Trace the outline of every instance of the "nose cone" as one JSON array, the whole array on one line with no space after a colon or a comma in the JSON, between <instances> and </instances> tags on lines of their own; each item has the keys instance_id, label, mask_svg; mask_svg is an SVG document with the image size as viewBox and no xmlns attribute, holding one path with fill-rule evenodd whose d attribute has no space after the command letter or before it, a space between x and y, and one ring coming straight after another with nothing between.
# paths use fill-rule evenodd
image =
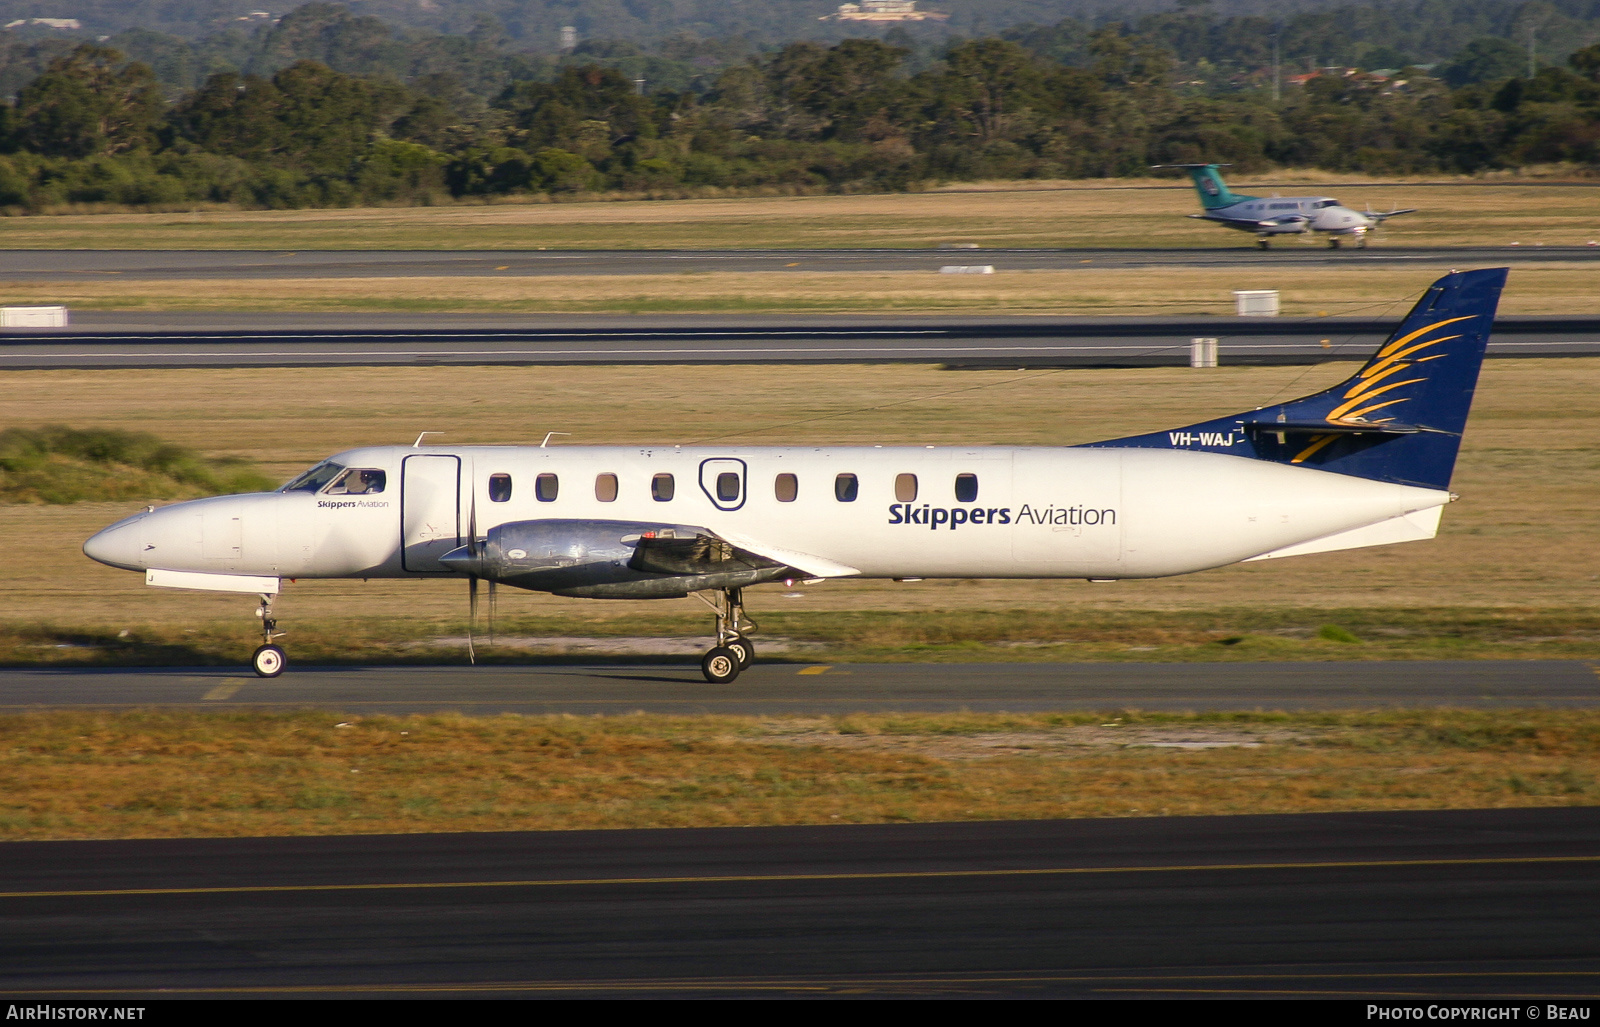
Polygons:
<instances>
[{"instance_id":1,"label":"nose cone","mask_svg":"<svg viewBox=\"0 0 1600 1027\"><path fill-rule=\"evenodd\" d=\"M88 539L82 546L85 555L98 562L123 569L134 570L143 570L143 534L140 525L146 514L140 514L105 528Z\"/></svg>"}]
</instances>

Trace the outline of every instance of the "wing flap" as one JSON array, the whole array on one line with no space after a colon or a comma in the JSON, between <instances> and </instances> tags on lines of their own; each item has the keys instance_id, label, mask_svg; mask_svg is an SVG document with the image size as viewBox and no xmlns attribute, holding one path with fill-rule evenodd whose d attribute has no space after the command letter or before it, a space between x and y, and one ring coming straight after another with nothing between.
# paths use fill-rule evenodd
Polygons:
<instances>
[{"instance_id":1,"label":"wing flap","mask_svg":"<svg viewBox=\"0 0 1600 1027\"><path fill-rule=\"evenodd\" d=\"M820 557L780 547L740 534L722 531L720 537L740 549L761 557L784 564L813 577L832 578L857 576L862 573L859 569Z\"/></svg>"}]
</instances>

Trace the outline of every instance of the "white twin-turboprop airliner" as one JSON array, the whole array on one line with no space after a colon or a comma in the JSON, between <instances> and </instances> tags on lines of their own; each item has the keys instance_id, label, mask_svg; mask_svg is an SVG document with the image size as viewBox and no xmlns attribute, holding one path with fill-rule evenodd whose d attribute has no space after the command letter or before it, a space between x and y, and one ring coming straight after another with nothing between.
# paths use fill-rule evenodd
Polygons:
<instances>
[{"instance_id":1,"label":"white twin-turboprop airliner","mask_svg":"<svg viewBox=\"0 0 1600 1027\"><path fill-rule=\"evenodd\" d=\"M1501 268L1448 274L1431 286L1398 329L1351 379L1311 396L1173 430L1072 447L384 446L337 453L272 493L208 498L145 511L102 530L83 545L86 555L105 564L144 572L150 585L260 594L263 643L252 658L257 674L276 677L286 664L271 606L284 578L468 578L475 607L478 580L579 598L679 598L699 593L715 611L715 643L701 663L708 681L731 682L754 656L742 590L766 582L837 578L1069 578L1107 580L1177 575L1241 562L1433 538L1437 530L1493 319L1507 272Z\"/></svg>"}]
</instances>

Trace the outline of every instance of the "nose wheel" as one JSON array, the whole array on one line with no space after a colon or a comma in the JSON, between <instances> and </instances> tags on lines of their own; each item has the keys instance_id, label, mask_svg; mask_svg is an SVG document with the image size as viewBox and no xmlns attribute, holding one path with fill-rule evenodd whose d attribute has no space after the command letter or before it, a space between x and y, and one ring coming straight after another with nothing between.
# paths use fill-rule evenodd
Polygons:
<instances>
[{"instance_id":1,"label":"nose wheel","mask_svg":"<svg viewBox=\"0 0 1600 1027\"><path fill-rule=\"evenodd\" d=\"M745 633L757 630L757 625L747 617L744 611L741 588L719 590L711 599L700 593L694 593L714 611L716 623L716 645L707 652L702 660L702 671L708 682L715 684L731 683L754 661L755 647Z\"/></svg>"},{"instance_id":2,"label":"nose wheel","mask_svg":"<svg viewBox=\"0 0 1600 1027\"><path fill-rule=\"evenodd\" d=\"M262 624L263 644L254 651L251 659L252 667L257 675L264 678L272 678L280 675L286 667L287 661L285 651L274 642L286 633L277 630L277 624L272 612L272 595L262 593L260 605L256 613Z\"/></svg>"},{"instance_id":3,"label":"nose wheel","mask_svg":"<svg viewBox=\"0 0 1600 1027\"><path fill-rule=\"evenodd\" d=\"M252 655L252 666L258 676L265 678L272 678L282 674L286 664L286 656L283 649L275 645L268 644L258 647Z\"/></svg>"}]
</instances>

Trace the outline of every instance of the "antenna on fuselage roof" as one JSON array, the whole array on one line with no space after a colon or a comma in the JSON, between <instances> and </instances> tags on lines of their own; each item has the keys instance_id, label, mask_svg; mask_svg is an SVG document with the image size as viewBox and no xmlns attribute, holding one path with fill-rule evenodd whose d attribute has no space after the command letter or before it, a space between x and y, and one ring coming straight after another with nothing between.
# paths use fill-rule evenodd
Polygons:
<instances>
[{"instance_id":1,"label":"antenna on fuselage roof","mask_svg":"<svg viewBox=\"0 0 1600 1027\"><path fill-rule=\"evenodd\" d=\"M419 448L424 437L429 434L445 434L448 432L440 431L425 431L420 432L412 448Z\"/></svg>"},{"instance_id":2,"label":"antenna on fuselage roof","mask_svg":"<svg viewBox=\"0 0 1600 1027\"><path fill-rule=\"evenodd\" d=\"M569 436L573 433L554 431L549 431L546 435L538 448L546 448L551 438L558 435L563 436Z\"/></svg>"}]
</instances>

